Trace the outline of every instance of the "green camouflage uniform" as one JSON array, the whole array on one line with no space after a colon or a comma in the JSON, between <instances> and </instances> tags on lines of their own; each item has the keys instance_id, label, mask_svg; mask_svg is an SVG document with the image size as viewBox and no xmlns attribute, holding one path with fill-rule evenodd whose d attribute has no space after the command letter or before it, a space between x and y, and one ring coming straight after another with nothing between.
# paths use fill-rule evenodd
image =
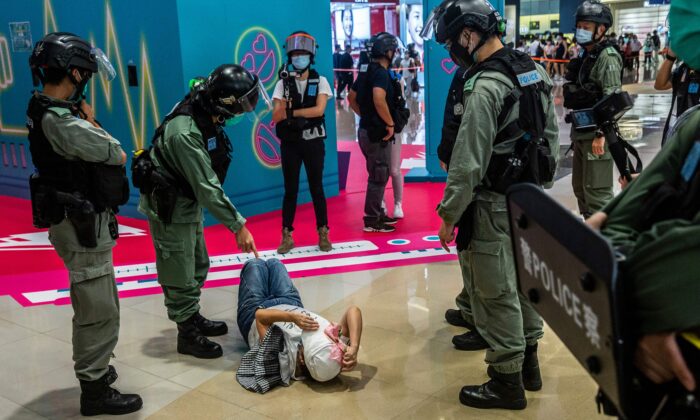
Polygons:
<instances>
[{"instance_id":1,"label":"green camouflage uniform","mask_svg":"<svg viewBox=\"0 0 700 420\"><path fill-rule=\"evenodd\" d=\"M78 379L89 381L97 380L107 373L109 360L117 343L119 331L119 303L113 267L112 250L115 244L109 233L108 223L114 216L111 209L98 214L96 219L97 245L94 249L81 246L71 222L67 219L49 228L49 239L69 271L71 303L74 311L72 335L74 368ZM43 115L41 123L43 132L56 153L67 159L118 165L122 164L122 150L119 142L108 134L104 129L95 127L88 121L73 116L68 108L52 107Z\"/></svg>"},{"instance_id":2,"label":"green camouflage uniform","mask_svg":"<svg viewBox=\"0 0 700 420\"><path fill-rule=\"evenodd\" d=\"M161 221L155 211L151 198L141 195L139 210L148 217L151 234L155 249L158 280L163 290L169 318L176 322L183 322L200 310L199 301L201 290L209 270L209 259L203 235L203 208L207 209L213 216L233 232L238 232L244 225L246 221L238 212L226 195L211 165L211 161L203 143L202 134L192 118L188 116L177 116L167 123L159 148L169 167L179 171L192 188L197 201L178 195L172 218L172 223L166 224ZM157 154L151 153L155 166L161 166Z\"/></svg>"},{"instance_id":3,"label":"green camouflage uniform","mask_svg":"<svg viewBox=\"0 0 700 420\"><path fill-rule=\"evenodd\" d=\"M464 112L451 159L443 200L438 208L438 214L446 224L455 225L471 202L475 202L472 239L467 249L460 253L460 263L463 274L464 286L471 298L471 304L474 324L490 346L485 360L502 374L521 372L525 344L535 344L542 335L542 321L525 297L520 296L517 290L515 269L505 199L504 195L487 190L483 182L492 154L510 154L514 149L517 137L494 146L494 141L499 130L518 119L519 110L517 104L510 112L500 128L496 121L504 103L504 99L514 87L510 78L496 71L488 70L477 74L466 82L464 89ZM544 137L548 140L551 150L558 156L558 130L552 97L543 95L542 100L547 117ZM553 84L540 65L536 69L549 88Z\"/></svg>"},{"instance_id":4,"label":"green camouflage uniform","mask_svg":"<svg viewBox=\"0 0 700 420\"><path fill-rule=\"evenodd\" d=\"M603 209L609 218L601 232L617 246L625 248L627 258L622 267L625 280L633 283L629 288L632 292L634 320L640 334L676 331L700 327L700 313L697 309L700 298L700 267L697 262L700 251L700 212L692 220L672 219L656 222L649 228L639 229L640 219L644 213L646 199L649 193L665 182L673 182L678 176L691 149L700 137L700 109L695 109L679 126L664 147L648 167Z\"/></svg>"},{"instance_id":5,"label":"green camouflage uniform","mask_svg":"<svg viewBox=\"0 0 700 420\"><path fill-rule=\"evenodd\" d=\"M588 215L598 211L613 198L613 166L614 162L608 148L607 141L605 145L605 153L600 156L592 154L592 143L595 136L594 131L581 132L571 129L571 139L573 150L572 184L581 214ZM603 95L608 95L621 87L621 81L622 59L617 51L612 47L607 47L599 55L591 70L589 80L601 88Z\"/></svg>"}]
</instances>

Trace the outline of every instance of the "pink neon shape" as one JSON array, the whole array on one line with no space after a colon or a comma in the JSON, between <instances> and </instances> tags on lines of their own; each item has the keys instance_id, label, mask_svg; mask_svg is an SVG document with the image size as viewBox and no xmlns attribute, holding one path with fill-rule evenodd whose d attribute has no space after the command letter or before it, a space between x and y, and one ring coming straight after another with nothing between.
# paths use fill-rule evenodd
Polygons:
<instances>
[{"instance_id":1,"label":"pink neon shape","mask_svg":"<svg viewBox=\"0 0 700 420\"><path fill-rule=\"evenodd\" d=\"M444 72L448 74L452 74L457 69L457 65L449 58L444 58L441 62L441 66Z\"/></svg>"}]
</instances>

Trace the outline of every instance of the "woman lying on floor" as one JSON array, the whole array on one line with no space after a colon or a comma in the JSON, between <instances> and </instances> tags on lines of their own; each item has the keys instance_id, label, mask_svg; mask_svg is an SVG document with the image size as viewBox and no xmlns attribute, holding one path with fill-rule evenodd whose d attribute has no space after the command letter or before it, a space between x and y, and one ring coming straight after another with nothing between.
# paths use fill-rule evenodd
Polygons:
<instances>
[{"instance_id":1,"label":"woman lying on floor","mask_svg":"<svg viewBox=\"0 0 700 420\"><path fill-rule=\"evenodd\" d=\"M257 259L246 262L241 272L238 299L238 326L250 349L243 357L236 376L238 382L247 390L264 393L278 385L288 386L291 379L304 380L309 376L320 383L334 379L341 371L351 371L356 365L362 330L362 317L359 308L350 305L338 324L332 323L320 316L304 308L297 290L293 284L284 265L277 259L264 260Z\"/></svg>"}]
</instances>

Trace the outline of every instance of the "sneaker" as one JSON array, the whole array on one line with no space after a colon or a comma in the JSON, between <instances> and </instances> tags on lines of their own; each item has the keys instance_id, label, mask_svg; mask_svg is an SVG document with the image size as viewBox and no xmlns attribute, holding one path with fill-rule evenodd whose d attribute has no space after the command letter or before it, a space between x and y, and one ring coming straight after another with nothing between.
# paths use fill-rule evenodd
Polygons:
<instances>
[{"instance_id":1,"label":"sneaker","mask_svg":"<svg viewBox=\"0 0 700 420\"><path fill-rule=\"evenodd\" d=\"M393 232L395 231L395 227L391 226L380 221L381 222L371 224L365 223L364 229L362 229L366 232L375 232L388 233Z\"/></svg>"},{"instance_id":2,"label":"sneaker","mask_svg":"<svg viewBox=\"0 0 700 420\"><path fill-rule=\"evenodd\" d=\"M402 206L400 202L396 202L395 204L393 216L396 219L400 219L404 218L404 214L402 208Z\"/></svg>"},{"instance_id":3,"label":"sneaker","mask_svg":"<svg viewBox=\"0 0 700 420\"><path fill-rule=\"evenodd\" d=\"M389 217L384 214L380 216L380 218L379 222L390 226L396 225L398 223L398 219Z\"/></svg>"}]
</instances>

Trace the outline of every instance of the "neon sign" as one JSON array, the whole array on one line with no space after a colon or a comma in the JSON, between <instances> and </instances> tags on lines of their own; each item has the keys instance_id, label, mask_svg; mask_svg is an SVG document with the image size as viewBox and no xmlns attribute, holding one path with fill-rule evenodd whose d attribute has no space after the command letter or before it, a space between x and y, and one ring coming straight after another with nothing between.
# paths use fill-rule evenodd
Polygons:
<instances>
[{"instance_id":1,"label":"neon sign","mask_svg":"<svg viewBox=\"0 0 700 420\"><path fill-rule=\"evenodd\" d=\"M252 73L258 76L267 90L273 89L278 79L278 63L282 58L281 49L273 34L265 28L256 26L248 29L239 37L235 49L235 61ZM266 113L261 118L256 120L252 130L252 146L256 157L263 166L270 169L280 168L281 161L280 141L275 134L274 127L274 122L270 121L270 114Z\"/></svg>"}]
</instances>

